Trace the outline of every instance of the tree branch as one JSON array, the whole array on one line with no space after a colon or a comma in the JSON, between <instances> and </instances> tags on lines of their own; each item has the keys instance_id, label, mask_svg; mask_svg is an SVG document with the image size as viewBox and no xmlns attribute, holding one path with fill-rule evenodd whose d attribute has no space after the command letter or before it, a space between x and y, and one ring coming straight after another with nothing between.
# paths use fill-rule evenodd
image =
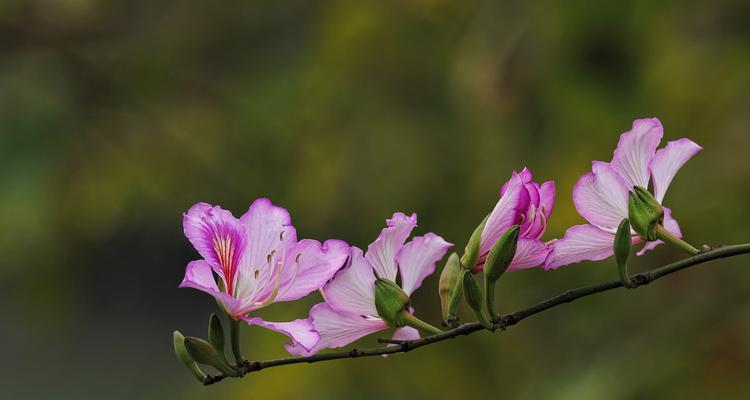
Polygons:
<instances>
[{"instance_id":1,"label":"tree branch","mask_svg":"<svg viewBox=\"0 0 750 400\"><path fill-rule=\"evenodd\" d=\"M463 335L468 335L484 329L479 322L470 322L438 334L415 340L403 341L384 347L364 349L353 349L346 351L317 354L310 356L292 357L262 361L246 361L238 367L241 375L283 365L302 363L311 363L348 358L355 358L407 352L425 346ZM498 317L493 321L495 329L504 330L530 316L583 297L623 287L623 283L619 279L600 284L568 290L556 296L525 309ZM678 271L713 260L750 253L750 244L741 244L721 247L703 252L685 259L649 271L631 275L631 279L635 287L644 286L660 278ZM208 385L222 380L226 376L220 375L209 376L203 384Z\"/></svg>"}]
</instances>

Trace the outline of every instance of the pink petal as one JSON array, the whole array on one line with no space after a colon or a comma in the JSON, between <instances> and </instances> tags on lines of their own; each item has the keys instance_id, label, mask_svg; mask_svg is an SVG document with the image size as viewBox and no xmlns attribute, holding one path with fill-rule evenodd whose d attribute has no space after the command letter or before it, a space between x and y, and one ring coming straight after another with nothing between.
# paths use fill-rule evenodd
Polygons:
<instances>
[{"instance_id":1,"label":"pink petal","mask_svg":"<svg viewBox=\"0 0 750 400\"><path fill-rule=\"evenodd\" d=\"M547 223L545 215L532 204L527 211L525 215L525 220L520 229L520 236L535 239L537 239L541 237L546 229Z\"/></svg>"},{"instance_id":2,"label":"pink petal","mask_svg":"<svg viewBox=\"0 0 750 400\"><path fill-rule=\"evenodd\" d=\"M536 267L542 265L550 252L551 248L541 241L536 239L519 238L517 245L516 253L507 271L511 271Z\"/></svg>"},{"instance_id":3,"label":"pink petal","mask_svg":"<svg viewBox=\"0 0 750 400\"><path fill-rule=\"evenodd\" d=\"M397 328L394 332L392 339L405 341L408 340L416 340L420 338L420 332L416 329L411 327L405 326L406 327Z\"/></svg>"},{"instance_id":4,"label":"pink petal","mask_svg":"<svg viewBox=\"0 0 750 400\"><path fill-rule=\"evenodd\" d=\"M231 296L219 290L214 277L211 266L204 260L191 261L186 268L184 279L179 286L181 288L193 288L209 294L218 300L230 314L234 315L239 307L239 302Z\"/></svg>"},{"instance_id":5,"label":"pink petal","mask_svg":"<svg viewBox=\"0 0 750 400\"><path fill-rule=\"evenodd\" d=\"M293 342L289 345L309 350L316 346L319 342L320 336L314 328L313 324L307 319L299 319L288 322L269 322L259 318L254 318L244 317L243 320L250 325L255 325L279 332L289 337Z\"/></svg>"},{"instance_id":6,"label":"pink petal","mask_svg":"<svg viewBox=\"0 0 750 400\"><path fill-rule=\"evenodd\" d=\"M602 260L607 258L613 254L613 249L614 235L591 225L577 225L568 229L564 237L556 241L552 245L553 248L549 255L543 268L545 270L556 269L562 266L580 262L585 260L596 261Z\"/></svg>"},{"instance_id":7,"label":"pink petal","mask_svg":"<svg viewBox=\"0 0 750 400\"><path fill-rule=\"evenodd\" d=\"M380 277L386 278L395 281L397 273L396 256L411 232L416 225L417 221L416 213L409 216L399 212L393 214L392 218L387 220L387 227L383 229L377 239L368 248L367 254L364 256Z\"/></svg>"},{"instance_id":8,"label":"pink petal","mask_svg":"<svg viewBox=\"0 0 750 400\"><path fill-rule=\"evenodd\" d=\"M229 293L234 293L234 288L238 273L239 265L245 252L246 240L243 228L239 221L228 211L218 206L212 206L206 203L197 203L188 210L183 217L183 223L184 233L199 253L211 266L214 270L225 282Z\"/></svg>"},{"instance_id":9,"label":"pink petal","mask_svg":"<svg viewBox=\"0 0 750 400\"><path fill-rule=\"evenodd\" d=\"M308 349L298 344L293 344L285 346L287 351L293 355L312 355L325 348L335 348L345 346L365 336L388 328L387 324L377 318L367 318L356 314L337 311L332 308L326 303L321 303L314 306L310 312L310 319L315 329L319 334L320 339L316 345Z\"/></svg>"},{"instance_id":10,"label":"pink petal","mask_svg":"<svg viewBox=\"0 0 750 400\"><path fill-rule=\"evenodd\" d=\"M671 216L671 209L663 206L664 212L664 228L678 238L682 238L682 234L678 222ZM637 252L637 255L640 256L653 249L664 242L659 241L647 242L642 249Z\"/></svg>"},{"instance_id":11,"label":"pink petal","mask_svg":"<svg viewBox=\"0 0 750 400\"><path fill-rule=\"evenodd\" d=\"M670 184L677 172L689 159L702 150L702 147L687 138L683 138L678 140L669 142L664 148L657 151L650 164L650 170L654 180L653 182L654 194L658 201L661 203Z\"/></svg>"},{"instance_id":12,"label":"pink petal","mask_svg":"<svg viewBox=\"0 0 750 400\"><path fill-rule=\"evenodd\" d=\"M491 248L503 233L518 222L520 213L524 212L529 203L529 195L523 184L522 177L518 174L514 172L510 180L507 184L507 189L498 202L488 218L481 236L479 255L484 255L488 253Z\"/></svg>"},{"instance_id":13,"label":"pink petal","mask_svg":"<svg viewBox=\"0 0 750 400\"><path fill-rule=\"evenodd\" d=\"M593 172L582 176L573 189L573 201L578 212L590 223L599 227L615 229L623 219L628 216L628 198L629 188L624 180L616 170L609 164L598 161L593 161L592 166Z\"/></svg>"},{"instance_id":14,"label":"pink petal","mask_svg":"<svg viewBox=\"0 0 750 400\"><path fill-rule=\"evenodd\" d=\"M397 256L401 279L401 287L407 294L411 295L415 289L421 286L423 280L434 272L435 268L435 263L443 257L452 244L447 242L441 237L432 233L428 233L423 236L413 238L410 242L405 244L400 251Z\"/></svg>"},{"instance_id":15,"label":"pink petal","mask_svg":"<svg viewBox=\"0 0 750 400\"><path fill-rule=\"evenodd\" d=\"M279 294L275 301L289 301L298 299L324 286L345 263L350 254L350 248L348 244L339 240L328 240L322 245L316 240L305 239L300 241L290 249L285 258L280 280Z\"/></svg>"},{"instance_id":16,"label":"pink petal","mask_svg":"<svg viewBox=\"0 0 750 400\"><path fill-rule=\"evenodd\" d=\"M332 281L323 287L322 292L326 302L332 307L339 311L358 315L371 316L378 316L375 304L375 288L374 284L376 279L373 273L372 267L362 255L362 250L353 246L351 249L351 260L350 265L339 271L335 276Z\"/></svg>"},{"instance_id":17,"label":"pink petal","mask_svg":"<svg viewBox=\"0 0 750 400\"><path fill-rule=\"evenodd\" d=\"M548 221L554 208L555 198L555 185L554 181L550 181L543 183L540 187L540 208L543 212Z\"/></svg>"},{"instance_id":18,"label":"pink petal","mask_svg":"<svg viewBox=\"0 0 750 400\"><path fill-rule=\"evenodd\" d=\"M247 249L240 265L240 275L238 281L238 292L237 297L242 300L245 305L264 299L272 293L275 288L277 277L288 249L296 243L296 232L291 223L290 215L286 209L273 205L269 199L261 198L254 201L240 220L244 226L247 237Z\"/></svg>"},{"instance_id":19,"label":"pink petal","mask_svg":"<svg viewBox=\"0 0 750 400\"><path fill-rule=\"evenodd\" d=\"M611 164L625 179L628 189L634 186L648 187L650 175L649 170L649 163L655 152L663 135L663 129L659 120L655 118L634 120L631 130L622 134L614 154Z\"/></svg>"}]
</instances>

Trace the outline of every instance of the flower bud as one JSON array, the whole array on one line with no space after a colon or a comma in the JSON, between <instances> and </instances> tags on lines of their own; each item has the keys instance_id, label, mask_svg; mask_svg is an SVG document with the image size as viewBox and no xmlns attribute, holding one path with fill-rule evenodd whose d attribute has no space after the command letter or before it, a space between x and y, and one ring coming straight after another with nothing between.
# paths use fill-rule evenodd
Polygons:
<instances>
[{"instance_id":1,"label":"flower bud","mask_svg":"<svg viewBox=\"0 0 750 400\"><path fill-rule=\"evenodd\" d=\"M656 199L646 190L640 187L636 186L629 195L628 214L630 223L637 234L645 241L653 241L657 240L656 227L663 222L664 214L663 209Z\"/></svg>"},{"instance_id":2,"label":"flower bud","mask_svg":"<svg viewBox=\"0 0 750 400\"><path fill-rule=\"evenodd\" d=\"M225 345L225 334L221 322L217 315L212 313L209 319L208 330L208 341L214 348L220 357L228 364L224 351Z\"/></svg>"},{"instance_id":3,"label":"flower bud","mask_svg":"<svg viewBox=\"0 0 750 400\"><path fill-rule=\"evenodd\" d=\"M518 225L514 225L503 234L493 246L489 253L484 266L484 272L488 281L494 284L502 275L505 272L515 256L518 238L520 229Z\"/></svg>"},{"instance_id":4,"label":"flower bud","mask_svg":"<svg viewBox=\"0 0 750 400\"><path fill-rule=\"evenodd\" d=\"M461 275L462 271L458 255L456 253L452 253L447 260L445 265L441 273L439 283L439 294L441 301L441 307L444 321L449 322L455 318L457 309L462 292L462 279Z\"/></svg>"},{"instance_id":5,"label":"flower bud","mask_svg":"<svg viewBox=\"0 0 750 400\"><path fill-rule=\"evenodd\" d=\"M206 374L202 372L188 352L185 346L185 338L179 331L175 330L173 333L173 345L176 356L192 373L200 382L204 382L206 378Z\"/></svg>"},{"instance_id":6,"label":"flower bud","mask_svg":"<svg viewBox=\"0 0 750 400\"><path fill-rule=\"evenodd\" d=\"M482 234L489 215L488 214L473 232L467 244L463 255L460 261L463 268L469 270L473 273L477 273L477 260L479 256L479 250Z\"/></svg>"},{"instance_id":7,"label":"flower bud","mask_svg":"<svg viewBox=\"0 0 750 400\"><path fill-rule=\"evenodd\" d=\"M619 225L615 236L613 248L615 257L618 267L618 271L623 285L627 288L632 288L633 284L630 279L627 269L627 262L631 251L632 241L629 221L626 217Z\"/></svg>"},{"instance_id":8,"label":"flower bud","mask_svg":"<svg viewBox=\"0 0 750 400\"><path fill-rule=\"evenodd\" d=\"M220 357L212 345L204 340L193 337L186 337L184 340L185 347L192 358L199 363L212 366L227 376L239 376L239 374L226 362Z\"/></svg>"},{"instance_id":9,"label":"flower bud","mask_svg":"<svg viewBox=\"0 0 750 400\"><path fill-rule=\"evenodd\" d=\"M409 297L396 283L384 278L378 278L375 283L375 301L376 309L381 319L392 327L402 327L406 325L403 316L410 301Z\"/></svg>"},{"instance_id":10,"label":"flower bud","mask_svg":"<svg viewBox=\"0 0 750 400\"><path fill-rule=\"evenodd\" d=\"M490 318L496 318L496 313L494 303L495 284L507 269L513 260L515 256L520 227L516 225L508 229L498 240L493 246L490 251L485 262L484 269L484 297Z\"/></svg>"},{"instance_id":11,"label":"flower bud","mask_svg":"<svg viewBox=\"0 0 750 400\"><path fill-rule=\"evenodd\" d=\"M481 290L478 283L473 275L469 273L463 273L463 285L464 297L466 298L467 302L472 309L483 326L487 329L493 330L492 325L487 319L482 311L482 297Z\"/></svg>"}]
</instances>

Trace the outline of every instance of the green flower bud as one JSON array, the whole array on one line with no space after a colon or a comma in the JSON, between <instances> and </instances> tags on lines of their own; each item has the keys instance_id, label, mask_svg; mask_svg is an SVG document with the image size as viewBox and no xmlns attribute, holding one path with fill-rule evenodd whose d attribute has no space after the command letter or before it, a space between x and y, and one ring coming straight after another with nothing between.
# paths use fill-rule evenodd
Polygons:
<instances>
[{"instance_id":1,"label":"green flower bud","mask_svg":"<svg viewBox=\"0 0 750 400\"><path fill-rule=\"evenodd\" d=\"M463 273L463 286L464 296L470 306L475 313L480 322L486 329L493 330L493 326L486 318L482 310L482 297L481 290L478 283L473 275L469 273Z\"/></svg>"},{"instance_id":2,"label":"green flower bud","mask_svg":"<svg viewBox=\"0 0 750 400\"><path fill-rule=\"evenodd\" d=\"M473 232L467 244L463 255L460 261L463 268L469 270L473 273L477 273L477 261L479 254L479 248L483 231L488 218L489 218L489 213Z\"/></svg>"},{"instance_id":3,"label":"green flower bud","mask_svg":"<svg viewBox=\"0 0 750 400\"><path fill-rule=\"evenodd\" d=\"M225 346L225 334L220 320L217 315L212 313L209 319L208 330L208 341L214 348L220 357L228 364L225 354L224 350Z\"/></svg>"},{"instance_id":4,"label":"green flower bud","mask_svg":"<svg viewBox=\"0 0 750 400\"><path fill-rule=\"evenodd\" d=\"M445 265L441 273L439 283L439 294L441 301L441 307L444 321L449 322L455 319L457 309L462 293L462 271L459 258L456 253L452 253L447 260Z\"/></svg>"},{"instance_id":5,"label":"green flower bud","mask_svg":"<svg viewBox=\"0 0 750 400\"><path fill-rule=\"evenodd\" d=\"M613 248L615 257L618 267L620 278L623 284L626 288L630 288L634 287L630 279L627 269L627 263L632 247L632 241L629 220L626 218L623 219L618 228L616 233Z\"/></svg>"},{"instance_id":6,"label":"green flower bud","mask_svg":"<svg viewBox=\"0 0 750 400\"><path fill-rule=\"evenodd\" d=\"M194 360L202 364L212 366L227 376L240 376L227 362L225 362L218 354L212 345L204 340L193 337L186 337L184 340L185 347Z\"/></svg>"},{"instance_id":7,"label":"green flower bud","mask_svg":"<svg viewBox=\"0 0 750 400\"><path fill-rule=\"evenodd\" d=\"M484 266L484 272L489 282L494 283L501 277L513 260L515 256L520 227L516 225L508 229L498 240L493 246L489 253Z\"/></svg>"},{"instance_id":8,"label":"green flower bud","mask_svg":"<svg viewBox=\"0 0 750 400\"><path fill-rule=\"evenodd\" d=\"M664 216L664 212L662 207L648 191L640 187L636 186L629 195L628 214L630 223L637 234L645 241L653 241L657 240L657 226L662 224Z\"/></svg>"},{"instance_id":9,"label":"green flower bud","mask_svg":"<svg viewBox=\"0 0 750 400\"><path fill-rule=\"evenodd\" d=\"M200 369L185 347L185 338L179 331L175 330L173 333L173 345L176 356L191 372L200 382L205 382L206 376Z\"/></svg>"},{"instance_id":10,"label":"green flower bud","mask_svg":"<svg viewBox=\"0 0 750 400\"><path fill-rule=\"evenodd\" d=\"M410 301L409 297L396 283L384 278L378 278L375 283L375 303L377 311L381 319L392 327L403 327L406 323L403 316Z\"/></svg>"},{"instance_id":11,"label":"green flower bud","mask_svg":"<svg viewBox=\"0 0 750 400\"><path fill-rule=\"evenodd\" d=\"M496 313L494 303L495 284L508 268L515 256L520 227L516 225L508 229L498 240L491 249L485 262L484 269L484 297L486 302L487 310L491 318L495 319Z\"/></svg>"}]
</instances>

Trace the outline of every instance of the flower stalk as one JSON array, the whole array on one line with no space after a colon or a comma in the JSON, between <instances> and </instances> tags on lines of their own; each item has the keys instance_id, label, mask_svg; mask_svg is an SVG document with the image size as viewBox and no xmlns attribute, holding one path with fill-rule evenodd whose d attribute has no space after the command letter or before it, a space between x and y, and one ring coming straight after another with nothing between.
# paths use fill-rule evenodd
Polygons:
<instances>
[{"instance_id":1,"label":"flower stalk","mask_svg":"<svg viewBox=\"0 0 750 400\"><path fill-rule=\"evenodd\" d=\"M229 319L230 323L230 338L232 351L237 365L241 365L243 363L244 359L241 352L240 341L240 321L234 319L230 317Z\"/></svg>"},{"instance_id":2,"label":"flower stalk","mask_svg":"<svg viewBox=\"0 0 750 400\"><path fill-rule=\"evenodd\" d=\"M671 233L661 225L657 225L655 229L656 237L660 240L673 245L687 252L688 254L693 255L700 253L700 250L683 240L677 237Z\"/></svg>"}]
</instances>

